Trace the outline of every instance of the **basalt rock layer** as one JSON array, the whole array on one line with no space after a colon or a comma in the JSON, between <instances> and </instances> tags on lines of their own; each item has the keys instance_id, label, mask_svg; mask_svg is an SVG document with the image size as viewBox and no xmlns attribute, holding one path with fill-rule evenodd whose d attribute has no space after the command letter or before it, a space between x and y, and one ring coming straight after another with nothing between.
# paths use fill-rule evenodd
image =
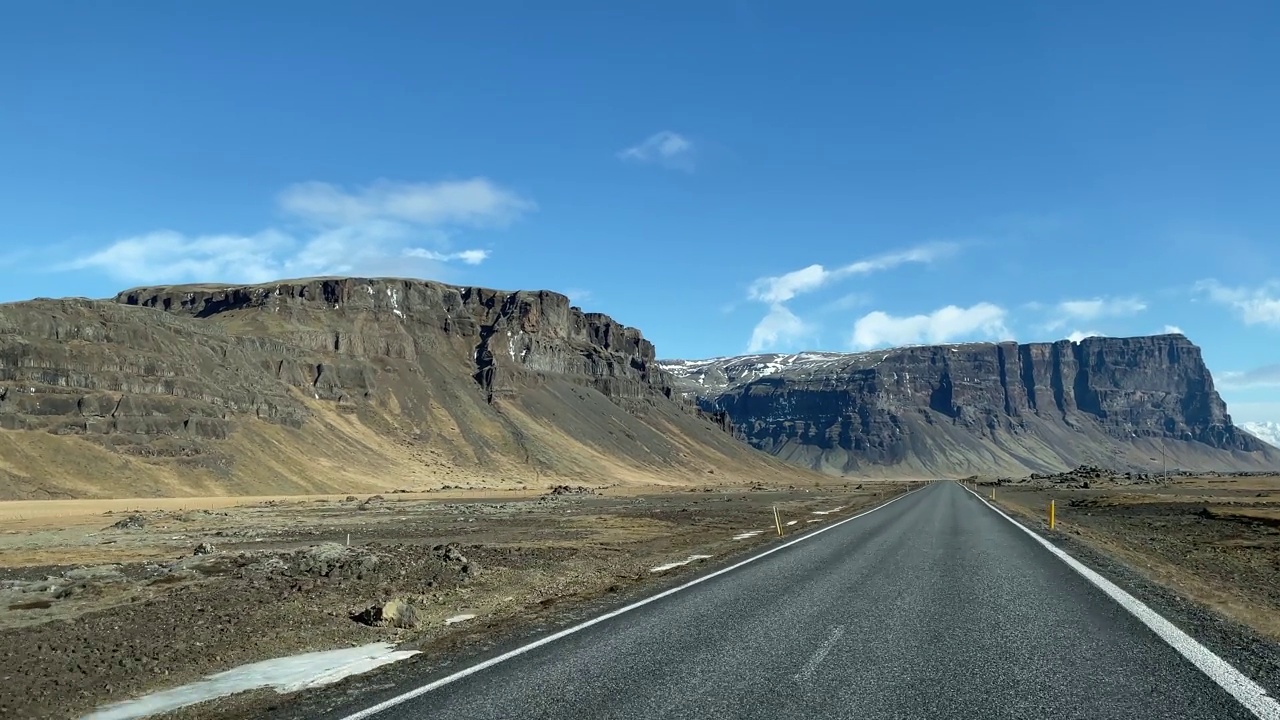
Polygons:
<instances>
[{"instance_id":1,"label":"basalt rock layer","mask_svg":"<svg viewBox=\"0 0 1280 720\"><path fill-rule=\"evenodd\" d=\"M494 290L401 279L321 278L248 286L201 285L136 288L110 300L44 299L0 305L0 498L299 493L551 484L554 479L623 484L789 474L791 468L736 441L679 394L642 333L600 314L581 312L561 293Z\"/></svg>"},{"instance_id":2,"label":"basalt rock layer","mask_svg":"<svg viewBox=\"0 0 1280 720\"><path fill-rule=\"evenodd\" d=\"M1180 334L1127 338L1091 337L1078 342L974 344L912 347L863 353L804 353L793 355L759 355L698 361L663 361L662 366L677 377L683 393L709 412L721 412L736 435L758 448L807 467L835 474L897 473L952 476L1060 471L1083 464L1139 470L1179 467L1210 470L1280 468L1280 453L1234 425L1196 345Z\"/></svg>"}]
</instances>

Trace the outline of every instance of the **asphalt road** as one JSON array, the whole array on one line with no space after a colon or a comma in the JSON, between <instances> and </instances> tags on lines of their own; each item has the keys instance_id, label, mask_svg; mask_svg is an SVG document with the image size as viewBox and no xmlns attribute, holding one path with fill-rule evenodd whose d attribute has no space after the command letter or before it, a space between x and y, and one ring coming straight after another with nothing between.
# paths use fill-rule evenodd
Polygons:
<instances>
[{"instance_id":1,"label":"asphalt road","mask_svg":"<svg viewBox=\"0 0 1280 720\"><path fill-rule=\"evenodd\" d=\"M1256 717L1133 616L1023 532L955 483L936 483L870 513L742 567L540 647L375 714L379 720L521 718L858 718L1085 718L1089 719L1248 718Z\"/></svg>"}]
</instances>

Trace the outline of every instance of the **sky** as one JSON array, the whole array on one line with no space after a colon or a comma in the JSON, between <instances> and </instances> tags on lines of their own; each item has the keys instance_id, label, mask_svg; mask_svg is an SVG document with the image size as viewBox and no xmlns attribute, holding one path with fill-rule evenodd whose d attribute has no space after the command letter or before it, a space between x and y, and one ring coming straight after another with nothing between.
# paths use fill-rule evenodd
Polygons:
<instances>
[{"instance_id":1,"label":"sky","mask_svg":"<svg viewBox=\"0 0 1280 720\"><path fill-rule=\"evenodd\" d=\"M1200 345L1236 421L1280 420L1280 146L1275 131L1280 104L1280 2L767 2L763 0L429 3L407 2L60 2L7 3L0 19L0 302L47 296L108 297L129 286L185 282L247 283L316 275L396 275L507 289L550 289L645 332L665 359L804 350L864 350L902 344L1182 332Z\"/></svg>"}]
</instances>

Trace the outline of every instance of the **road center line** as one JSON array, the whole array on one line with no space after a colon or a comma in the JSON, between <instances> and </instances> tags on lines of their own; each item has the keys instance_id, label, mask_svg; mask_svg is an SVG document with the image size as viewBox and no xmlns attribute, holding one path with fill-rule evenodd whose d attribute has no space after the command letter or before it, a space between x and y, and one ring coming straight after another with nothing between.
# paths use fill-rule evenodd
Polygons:
<instances>
[{"instance_id":1,"label":"road center line","mask_svg":"<svg viewBox=\"0 0 1280 720\"><path fill-rule=\"evenodd\" d=\"M830 635L814 653L801 671L794 676L794 681L802 681L812 677L816 670L842 635L844 631L844 625L834 627Z\"/></svg>"},{"instance_id":2,"label":"road center line","mask_svg":"<svg viewBox=\"0 0 1280 720\"><path fill-rule=\"evenodd\" d=\"M378 713L537 648L646 605L742 567L796 544L813 538L835 528L888 506L930 485L927 484L897 496L881 504L852 516L817 529L727 567L699 577L688 582L557 632L434 681L347 716L341 720L363 720Z\"/></svg>"},{"instance_id":3,"label":"road center line","mask_svg":"<svg viewBox=\"0 0 1280 720\"><path fill-rule=\"evenodd\" d=\"M1025 533L1128 611L1261 720L1280 720L1280 704L1265 689L1145 604L990 503L980 495L966 487L966 491Z\"/></svg>"}]
</instances>

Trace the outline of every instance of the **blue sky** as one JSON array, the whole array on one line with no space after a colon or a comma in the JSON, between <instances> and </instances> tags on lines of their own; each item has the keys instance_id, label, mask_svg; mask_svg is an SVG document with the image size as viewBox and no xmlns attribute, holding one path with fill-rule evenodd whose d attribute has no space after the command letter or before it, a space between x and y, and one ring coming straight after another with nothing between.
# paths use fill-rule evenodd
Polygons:
<instances>
[{"instance_id":1,"label":"blue sky","mask_svg":"<svg viewBox=\"0 0 1280 720\"><path fill-rule=\"evenodd\" d=\"M243 282L315 274L396 274L510 289L550 288L645 331L665 357L699 357L757 350L846 349L977 339L1049 340L1084 333L1135 335L1180 328L1202 346L1237 420L1280 420L1280 144L1277 139L1280 4L1272 2L882 3L683 2L253 3L71 2L10 4L0 29L0 123L1 301L60 295L106 296L136 284L193 281Z\"/></svg>"}]
</instances>

